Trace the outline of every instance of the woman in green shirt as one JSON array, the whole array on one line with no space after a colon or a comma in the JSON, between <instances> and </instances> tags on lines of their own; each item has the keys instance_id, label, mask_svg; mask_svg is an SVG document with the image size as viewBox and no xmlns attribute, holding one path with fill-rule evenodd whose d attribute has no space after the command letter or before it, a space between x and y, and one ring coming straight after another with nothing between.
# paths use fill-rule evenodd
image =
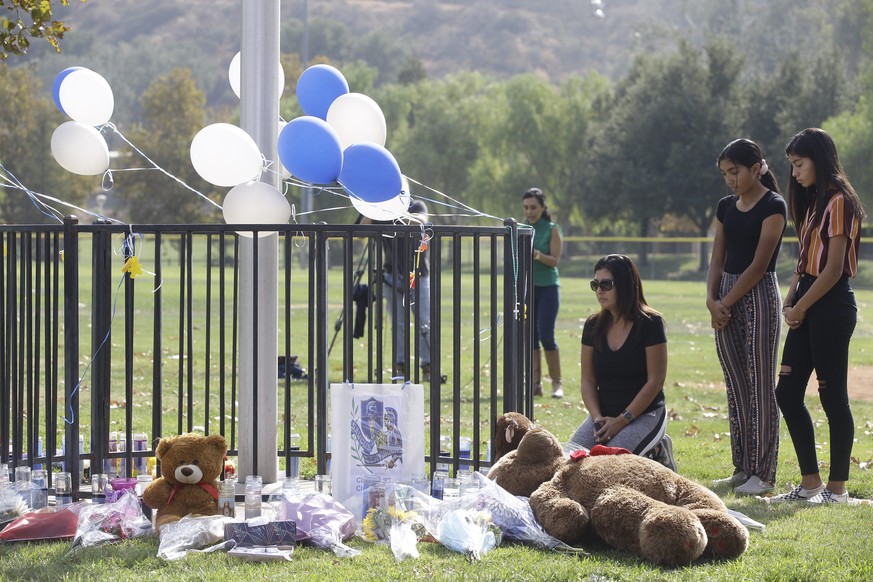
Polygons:
<instances>
[{"instance_id":1,"label":"woman in green shirt","mask_svg":"<svg viewBox=\"0 0 873 582\"><path fill-rule=\"evenodd\" d=\"M563 395L559 350L555 340L555 325L560 304L560 280L558 268L562 250L562 235L560 227L554 223L547 209L543 192L538 188L531 188L523 194L523 207L527 224L533 227L534 232L533 247L533 256L534 294L533 298L534 346L533 360L534 388L534 395L542 395L541 368L541 356L544 349L552 385L552 397L561 399Z\"/></svg>"}]
</instances>

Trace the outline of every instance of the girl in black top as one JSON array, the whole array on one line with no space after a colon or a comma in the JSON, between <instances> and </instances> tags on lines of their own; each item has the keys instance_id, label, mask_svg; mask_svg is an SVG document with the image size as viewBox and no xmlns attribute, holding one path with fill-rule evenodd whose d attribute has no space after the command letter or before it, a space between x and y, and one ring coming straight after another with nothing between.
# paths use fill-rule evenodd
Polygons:
<instances>
[{"instance_id":1,"label":"girl in black top","mask_svg":"<svg viewBox=\"0 0 873 582\"><path fill-rule=\"evenodd\" d=\"M724 373L727 392L733 474L714 483L732 485L737 493L755 495L772 490L775 479L779 440L779 411L775 397L776 362L780 329L780 297L775 267L786 222L787 208L758 145L747 139L738 139L728 144L718 157L718 166L732 194L721 199L717 206L714 238L707 282L707 304L715 334L717 353Z\"/></svg>"}]
</instances>

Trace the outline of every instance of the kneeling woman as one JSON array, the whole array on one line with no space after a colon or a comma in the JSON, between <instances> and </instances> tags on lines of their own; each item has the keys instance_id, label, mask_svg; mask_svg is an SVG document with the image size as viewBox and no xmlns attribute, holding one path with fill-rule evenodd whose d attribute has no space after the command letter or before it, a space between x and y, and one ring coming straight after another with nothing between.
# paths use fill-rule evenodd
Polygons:
<instances>
[{"instance_id":1,"label":"kneeling woman","mask_svg":"<svg viewBox=\"0 0 873 582\"><path fill-rule=\"evenodd\" d=\"M590 415L576 431L567 449L582 447L589 449L598 444L625 448L638 455L651 456L674 470L671 442L666 434L667 416L663 388L667 366L667 353L665 324L660 314L646 304L638 269L628 256L612 254L600 259L595 266L595 278L590 282L602 310L587 319L583 329L581 353L582 399Z\"/></svg>"}]
</instances>

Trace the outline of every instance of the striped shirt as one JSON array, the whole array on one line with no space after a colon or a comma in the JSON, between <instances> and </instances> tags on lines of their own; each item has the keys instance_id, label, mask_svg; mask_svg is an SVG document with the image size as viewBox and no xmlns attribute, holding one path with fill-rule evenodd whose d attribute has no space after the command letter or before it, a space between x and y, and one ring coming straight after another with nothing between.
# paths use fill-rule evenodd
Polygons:
<instances>
[{"instance_id":1,"label":"striped shirt","mask_svg":"<svg viewBox=\"0 0 873 582\"><path fill-rule=\"evenodd\" d=\"M843 264L842 272L845 276L854 277L857 272L861 222L841 192L837 192L830 199L818 224L813 227L815 216L815 205L811 204L801 228L800 245L800 256L796 272L801 274L805 273L817 277L822 273L826 265L830 240L833 236L848 236L849 242Z\"/></svg>"}]
</instances>

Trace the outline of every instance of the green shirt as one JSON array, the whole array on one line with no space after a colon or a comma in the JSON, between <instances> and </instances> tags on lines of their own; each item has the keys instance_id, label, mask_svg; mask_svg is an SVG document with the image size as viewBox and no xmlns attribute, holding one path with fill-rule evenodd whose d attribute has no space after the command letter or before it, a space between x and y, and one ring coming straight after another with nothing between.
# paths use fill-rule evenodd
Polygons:
<instances>
[{"instance_id":1,"label":"green shirt","mask_svg":"<svg viewBox=\"0 0 873 582\"><path fill-rule=\"evenodd\" d=\"M550 243L553 229L557 228L560 235L562 231L558 225L544 218L540 218L537 222L531 225L534 230L533 249L545 254L551 255ZM558 268L546 265L540 261L533 261L534 283L535 286L547 286L560 285L560 280Z\"/></svg>"}]
</instances>

